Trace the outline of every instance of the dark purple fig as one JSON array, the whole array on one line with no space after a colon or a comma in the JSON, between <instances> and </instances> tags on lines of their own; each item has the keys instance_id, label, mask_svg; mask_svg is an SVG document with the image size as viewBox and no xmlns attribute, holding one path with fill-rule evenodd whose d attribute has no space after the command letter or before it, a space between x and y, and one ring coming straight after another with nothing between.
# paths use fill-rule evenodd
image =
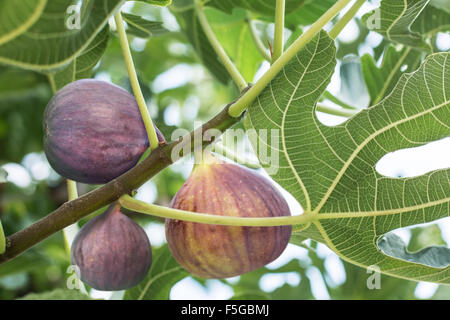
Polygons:
<instances>
[{"instance_id":1,"label":"dark purple fig","mask_svg":"<svg viewBox=\"0 0 450 320\"><path fill-rule=\"evenodd\" d=\"M139 225L122 213L118 204L113 204L104 212L86 223L74 239L71 250L71 263L79 268L79 276L81 280L90 286L98 290L111 291L127 289L136 285L146 276L151 265L152 259L151 245L145 232Z\"/></svg>"},{"instance_id":2,"label":"dark purple fig","mask_svg":"<svg viewBox=\"0 0 450 320\"><path fill-rule=\"evenodd\" d=\"M135 98L127 91L115 85L102 81L91 79L83 79L68 84L54 95L45 109L44 118L44 149L49 162L56 172L66 178L83 183L100 184L110 181L132 168L138 161L149 145L147 134ZM159 141L163 142L164 138L156 127Z\"/></svg>"},{"instance_id":3,"label":"dark purple fig","mask_svg":"<svg viewBox=\"0 0 450 320\"><path fill-rule=\"evenodd\" d=\"M224 278L236 276L259 268L275 260L285 249L289 241L292 230L291 226L259 227L242 227L202 224L177 220L167 219L165 224L166 238L170 249L177 262L192 274L204 278ZM173 208L217 215L245 217L267 217L290 216L290 211L288 205L283 197L270 181L254 171L238 165L221 161L211 156L209 160L195 167L187 180L177 193L171 204Z\"/></svg>"}]
</instances>

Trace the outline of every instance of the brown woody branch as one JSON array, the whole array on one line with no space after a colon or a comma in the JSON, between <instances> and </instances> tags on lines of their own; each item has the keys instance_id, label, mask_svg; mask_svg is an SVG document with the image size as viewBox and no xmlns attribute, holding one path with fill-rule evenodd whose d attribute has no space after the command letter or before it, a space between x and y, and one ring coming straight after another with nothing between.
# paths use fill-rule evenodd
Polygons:
<instances>
[{"instance_id":1,"label":"brown woody branch","mask_svg":"<svg viewBox=\"0 0 450 320\"><path fill-rule=\"evenodd\" d=\"M94 211L107 205L118 199L124 194L130 194L136 189L159 172L173 163L171 156L172 150L176 147L181 149L186 144L190 144L191 151L194 143L194 136L199 136L203 137L204 132L210 129L217 129L221 132L227 129L240 120L240 118L231 117L228 113L229 106L237 100L229 104L218 114L199 128L192 131L189 135L190 139L183 138L174 142L163 144L153 151L147 158L130 170L122 175L101 187L86 194L74 200L65 203L53 212L24 229L6 238L6 252L0 256L0 264L5 262L17 256L51 235L76 222ZM203 147L209 144L213 141L202 141Z\"/></svg>"}]
</instances>

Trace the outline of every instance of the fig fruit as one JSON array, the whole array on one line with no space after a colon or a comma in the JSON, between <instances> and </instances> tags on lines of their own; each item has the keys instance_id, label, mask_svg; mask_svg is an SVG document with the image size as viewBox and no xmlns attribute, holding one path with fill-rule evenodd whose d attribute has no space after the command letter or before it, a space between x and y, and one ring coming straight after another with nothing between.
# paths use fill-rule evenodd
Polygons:
<instances>
[{"instance_id":1,"label":"fig fruit","mask_svg":"<svg viewBox=\"0 0 450 320\"><path fill-rule=\"evenodd\" d=\"M102 81L91 79L83 79L68 84L55 94L47 105L44 115L44 149L48 160L54 170L64 177L79 182L93 184L102 184L108 182L132 168L149 146L149 142L136 100L129 92L115 85ZM164 138L155 126L159 141L163 142Z\"/></svg>"},{"instance_id":2,"label":"fig fruit","mask_svg":"<svg viewBox=\"0 0 450 320\"><path fill-rule=\"evenodd\" d=\"M152 260L152 255L150 242L144 230L135 222L122 213L118 204L113 204L106 211L87 222L79 232L73 242L71 250L71 258L72 264L78 266L80 279L95 289L107 291L123 290L137 285L148 273Z\"/></svg>"},{"instance_id":3,"label":"fig fruit","mask_svg":"<svg viewBox=\"0 0 450 320\"><path fill-rule=\"evenodd\" d=\"M204 278L225 278L239 275L259 268L273 261L283 252L289 241L292 230L291 226L259 227L247 227L204 224L176 220L166 219L165 228L167 241L170 249L177 262L192 274ZM174 197L171 206L178 209L224 216L249 217L265 217L290 216L290 211L287 203L281 194L267 179L256 172L236 164L224 162L210 155L208 160L195 166L190 176Z\"/></svg>"}]
</instances>

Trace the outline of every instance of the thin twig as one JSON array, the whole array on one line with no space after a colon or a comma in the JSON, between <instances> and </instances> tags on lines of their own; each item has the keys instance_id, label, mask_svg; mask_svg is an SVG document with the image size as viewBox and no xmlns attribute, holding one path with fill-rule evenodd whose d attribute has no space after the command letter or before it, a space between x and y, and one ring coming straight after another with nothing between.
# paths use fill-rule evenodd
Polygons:
<instances>
[{"instance_id":1,"label":"thin twig","mask_svg":"<svg viewBox=\"0 0 450 320\"><path fill-rule=\"evenodd\" d=\"M228 56L223 48L221 44L216 37L203 11L203 8L199 1L196 1L195 10L201 26L207 38L217 55L219 59L227 70L230 75L238 87L241 91L247 87L247 83L235 65Z\"/></svg>"},{"instance_id":2,"label":"thin twig","mask_svg":"<svg viewBox=\"0 0 450 320\"><path fill-rule=\"evenodd\" d=\"M274 41L274 45L272 57L272 64L281 56L283 52L284 38L284 28L285 6L285 0L276 0L275 20Z\"/></svg>"},{"instance_id":3,"label":"thin twig","mask_svg":"<svg viewBox=\"0 0 450 320\"><path fill-rule=\"evenodd\" d=\"M194 143L194 137L203 137L204 132L213 128L223 132L234 124L239 122L240 118L231 117L228 113L228 109L233 102L225 106L222 111L210 120L181 139L167 144L161 145L150 154L147 158L130 170L99 188L92 191L64 204L52 212L26 228L11 235L6 238L6 249L5 253L0 255L0 264L5 262L17 256L53 234L74 223L91 213L117 200L124 194L130 194L152 177L173 163L176 159L172 160L172 153L176 150L182 150L176 155L186 156L183 150L187 149L191 153ZM204 146L209 144L213 141L201 141Z\"/></svg>"},{"instance_id":4,"label":"thin twig","mask_svg":"<svg viewBox=\"0 0 450 320\"><path fill-rule=\"evenodd\" d=\"M149 139L150 149L153 150L157 148L159 144L158 138L143 95L140 87L136 71L134 65L126 34L124 25L122 17L119 10L114 16L124 59L132 88L135 97L141 114L142 119L144 123L147 134Z\"/></svg>"},{"instance_id":5,"label":"thin twig","mask_svg":"<svg viewBox=\"0 0 450 320\"><path fill-rule=\"evenodd\" d=\"M270 61L272 59L268 52L268 49L266 48L261 40L258 35L253 21L248 13L247 12L247 16L246 21L248 25L251 36L255 46L265 60Z\"/></svg>"},{"instance_id":6,"label":"thin twig","mask_svg":"<svg viewBox=\"0 0 450 320\"><path fill-rule=\"evenodd\" d=\"M281 57L277 59L260 79L230 108L230 115L236 117L241 115L244 110L250 105L269 83L282 69L300 50L320 32L322 28L338 14L351 0L339 0L324 14L304 33L285 51Z\"/></svg>"}]
</instances>

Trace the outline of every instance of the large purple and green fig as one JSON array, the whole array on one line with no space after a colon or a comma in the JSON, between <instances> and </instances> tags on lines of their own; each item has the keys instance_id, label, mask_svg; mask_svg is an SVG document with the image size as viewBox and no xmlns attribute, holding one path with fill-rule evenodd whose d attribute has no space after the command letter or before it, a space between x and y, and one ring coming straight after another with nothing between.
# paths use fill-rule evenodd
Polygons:
<instances>
[{"instance_id":1,"label":"large purple and green fig","mask_svg":"<svg viewBox=\"0 0 450 320\"><path fill-rule=\"evenodd\" d=\"M50 165L63 177L84 183L95 184L100 184L108 182L132 168L138 161L149 145L147 134L135 98L127 91L115 85L102 81L91 79L84 79L70 83L57 92L50 101L45 110L44 117L44 150ZM156 127L159 142L165 141L162 135Z\"/></svg>"},{"instance_id":2,"label":"large purple and green fig","mask_svg":"<svg viewBox=\"0 0 450 320\"><path fill-rule=\"evenodd\" d=\"M80 280L98 290L111 291L129 289L141 282L148 272L152 262L152 254L150 242L144 230L135 222L122 213L118 204L113 204L103 213L87 222L76 236L71 248L71 258L72 264L78 267Z\"/></svg>"},{"instance_id":3,"label":"large purple and green fig","mask_svg":"<svg viewBox=\"0 0 450 320\"><path fill-rule=\"evenodd\" d=\"M167 219L165 224L166 238L170 249L177 262L192 274L204 278L224 278L236 276L259 268L275 260L285 249L289 241L292 230L291 226L257 227L241 227L204 224ZM270 217L289 216L290 212L287 202L276 188L264 177L254 171L238 165L221 161L211 155L208 160L195 166L190 176L174 197L171 206L177 209L224 216L247 217Z\"/></svg>"}]
</instances>

